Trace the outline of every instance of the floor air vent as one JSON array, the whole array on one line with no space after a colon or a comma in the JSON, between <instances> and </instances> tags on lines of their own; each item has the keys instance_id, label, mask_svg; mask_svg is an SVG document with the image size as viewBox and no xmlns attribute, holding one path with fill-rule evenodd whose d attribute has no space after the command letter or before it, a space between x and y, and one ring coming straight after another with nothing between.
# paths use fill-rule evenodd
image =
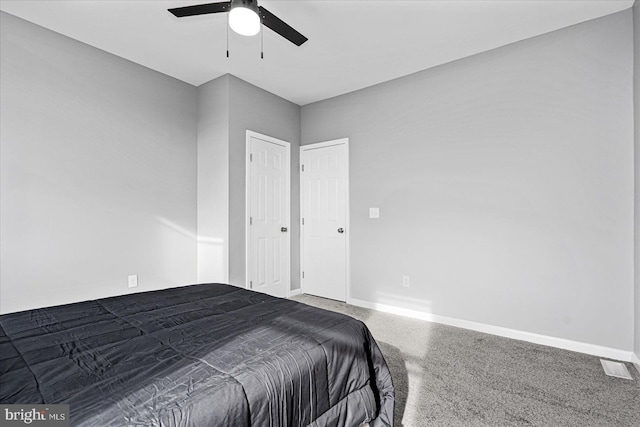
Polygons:
<instances>
[{"instance_id":1,"label":"floor air vent","mask_svg":"<svg viewBox=\"0 0 640 427\"><path fill-rule=\"evenodd\" d=\"M602 365L606 374L607 375L620 378L626 379L633 380L633 379L626 367L623 363L600 359Z\"/></svg>"}]
</instances>

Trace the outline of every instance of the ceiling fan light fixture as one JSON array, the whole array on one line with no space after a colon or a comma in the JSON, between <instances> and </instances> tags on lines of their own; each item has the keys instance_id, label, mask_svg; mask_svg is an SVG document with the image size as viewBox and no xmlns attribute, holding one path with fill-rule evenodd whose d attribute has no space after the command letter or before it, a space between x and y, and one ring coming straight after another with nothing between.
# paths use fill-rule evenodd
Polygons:
<instances>
[{"instance_id":1,"label":"ceiling fan light fixture","mask_svg":"<svg viewBox=\"0 0 640 427\"><path fill-rule=\"evenodd\" d=\"M232 0L231 5L231 9L229 13L229 25L233 31L244 36L253 36L259 33L261 25L260 17L259 17L257 5L255 0Z\"/></svg>"}]
</instances>

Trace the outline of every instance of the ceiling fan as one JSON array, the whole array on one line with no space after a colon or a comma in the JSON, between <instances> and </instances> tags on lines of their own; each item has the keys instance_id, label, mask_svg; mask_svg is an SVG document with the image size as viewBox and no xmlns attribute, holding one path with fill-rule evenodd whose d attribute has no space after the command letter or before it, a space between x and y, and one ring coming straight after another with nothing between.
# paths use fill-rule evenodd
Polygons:
<instances>
[{"instance_id":1,"label":"ceiling fan","mask_svg":"<svg viewBox=\"0 0 640 427\"><path fill-rule=\"evenodd\" d=\"M250 36L257 34L260 30L261 24L269 28L281 36L298 46L306 42L307 38L263 7L257 5L257 0L232 0L220 2L195 5L168 9L173 15L179 18L214 13L229 12L229 26L236 32L242 35Z\"/></svg>"}]
</instances>

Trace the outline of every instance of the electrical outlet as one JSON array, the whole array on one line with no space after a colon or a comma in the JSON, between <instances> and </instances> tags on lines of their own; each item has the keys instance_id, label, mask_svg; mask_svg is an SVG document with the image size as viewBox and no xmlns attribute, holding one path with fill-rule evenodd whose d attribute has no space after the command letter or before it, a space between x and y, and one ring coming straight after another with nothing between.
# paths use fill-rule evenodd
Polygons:
<instances>
[{"instance_id":1,"label":"electrical outlet","mask_svg":"<svg viewBox=\"0 0 640 427\"><path fill-rule=\"evenodd\" d=\"M403 275L402 278L402 286L405 287L410 287L410 277L406 275Z\"/></svg>"},{"instance_id":2,"label":"electrical outlet","mask_svg":"<svg viewBox=\"0 0 640 427\"><path fill-rule=\"evenodd\" d=\"M130 288L134 288L138 286L138 276L136 275L129 275L128 278L128 287Z\"/></svg>"}]
</instances>

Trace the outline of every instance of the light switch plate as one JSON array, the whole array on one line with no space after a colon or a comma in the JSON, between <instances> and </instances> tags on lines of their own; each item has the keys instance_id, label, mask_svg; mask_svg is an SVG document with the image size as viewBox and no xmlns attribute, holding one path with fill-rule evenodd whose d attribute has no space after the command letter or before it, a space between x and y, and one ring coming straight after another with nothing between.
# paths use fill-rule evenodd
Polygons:
<instances>
[{"instance_id":1,"label":"light switch plate","mask_svg":"<svg viewBox=\"0 0 640 427\"><path fill-rule=\"evenodd\" d=\"M369 208L369 218L376 218L376 219L380 217L379 214L379 208L375 207L371 207L373 208Z\"/></svg>"}]
</instances>

